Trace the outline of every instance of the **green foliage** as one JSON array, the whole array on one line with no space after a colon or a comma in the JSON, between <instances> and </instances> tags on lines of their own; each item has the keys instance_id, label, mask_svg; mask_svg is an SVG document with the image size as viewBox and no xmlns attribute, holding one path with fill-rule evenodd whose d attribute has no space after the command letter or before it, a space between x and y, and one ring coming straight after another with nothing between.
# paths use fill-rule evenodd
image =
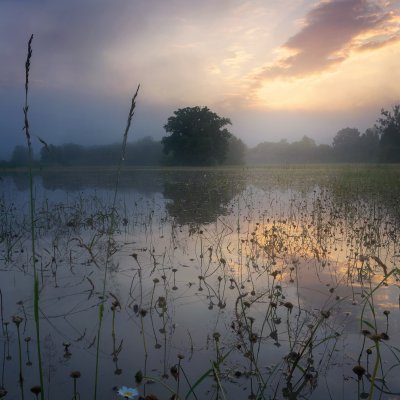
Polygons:
<instances>
[{"instance_id":1,"label":"green foliage","mask_svg":"<svg viewBox=\"0 0 400 400\"><path fill-rule=\"evenodd\" d=\"M351 148L357 145L360 138L360 134L359 130L355 128L351 128L347 127L338 131L336 135L333 140L333 148L338 149Z\"/></svg>"},{"instance_id":2,"label":"green foliage","mask_svg":"<svg viewBox=\"0 0 400 400\"><path fill-rule=\"evenodd\" d=\"M338 131L333 140L333 148L336 161L343 162L376 162L378 157L379 135L375 129L368 129L365 133L361 135L358 129L348 127Z\"/></svg>"},{"instance_id":3,"label":"green foliage","mask_svg":"<svg viewBox=\"0 0 400 400\"><path fill-rule=\"evenodd\" d=\"M224 126L231 124L231 120L219 116L211 111L206 107L197 107L188 107L174 111L174 116L169 117L167 123L164 127L166 132L170 134L162 139L163 149L164 153L171 156L171 163L181 165L209 165L222 164L226 159L230 140L232 135Z\"/></svg>"},{"instance_id":4,"label":"green foliage","mask_svg":"<svg viewBox=\"0 0 400 400\"><path fill-rule=\"evenodd\" d=\"M400 106L399 104L392 107L392 112L382 109L381 112L381 117L377 121L376 127L381 135L380 146L379 145L380 155L380 161L387 162L400 162Z\"/></svg>"},{"instance_id":5,"label":"green foliage","mask_svg":"<svg viewBox=\"0 0 400 400\"><path fill-rule=\"evenodd\" d=\"M233 135L231 135L228 141L228 149L224 163L224 164L229 165L237 165L244 164L245 162L244 158L247 150L246 146L241 139L238 138Z\"/></svg>"}]
</instances>

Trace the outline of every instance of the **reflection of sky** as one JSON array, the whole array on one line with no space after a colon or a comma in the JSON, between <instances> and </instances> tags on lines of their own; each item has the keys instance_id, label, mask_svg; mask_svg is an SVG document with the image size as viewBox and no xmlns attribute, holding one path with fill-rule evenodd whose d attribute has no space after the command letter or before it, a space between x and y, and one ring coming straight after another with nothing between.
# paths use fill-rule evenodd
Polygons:
<instances>
[{"instance_id":1,"label":"reflection of sky","mask_svg":"<svg viewBox=\"0 0 400 400\"><path fill-rule=\"evenodd\" d=\"M265 365L280 364L290 350L289 342L294 343L297 352L310 333L310 326L321 324L316 334L314 354L317 360L322 359L321 366L332 355L327 382L351 375L362 345L360 318L363 306L362 289L368 294L382 280L382 270L369 260L375 274L361 282L357 274L362 262L350 250L358 237L355 229L364 224L364 218L342 215L331 225L327 225L330 207L335 203L323 202L323 211L317 197L327 199L327 192L317 190L311 185L310 192L281 188L262 189L254 184L234 196L227 205L227 213L206 224L179 224L166 213L165 200L157 189L144 195L133 186L125 186L119 202L129 222L115 234L116 244L107 281L107 297L101 358L101 383L110 387L132 378L132 369L143 367L143 340L140 332L142 323L134 310L135 305L142 306L149 312L143 320L149 354L149 368L156 376L164 370L164 358L168 369L176 360L176 354L182 352L188 360L193 346L196 366L187 365L194 380L208 367L214 353L211 335L216 331L222 333L221 343L225 350L239 341L230 324L243 312L241 301L237 303L239 293L247 294L243 299L246 315L254 318L254 330L261 335L260 357L265 357ZM67 369L75 369L78 358L85 355L85 361L78 367L89 376L94 364L94 348L88 348L96 333L97 306L102 285L105 237L88 227L51 225L38 237L40 262L46 284L41 294L44 334L51 333L56 349L55 360L62 359L57 378L64 385ZM58 186L55 190L42 188L38 179L36 189L40 195L37 207L41 208L41 199L49 198L50 211L53 204L69 198L72 213L79 209L83 221L92 213L101 218L106 203L112 199L112 190L108 188L96 188L68 193ZM386 331L386 318L382 312L389 309L389 345L399 346L399 310L396 306L399 290L397 283L391 280L388 287L383 286L373 294L378 332ZM28 331L32 335L32 298L29 287L31 276L9 269L0 271L9 284L2 288L8 317L22 310L15 304L22 294L29 320ZM123 376L113 376L110 305L113 299L109 292L118 298L123 308L116 315L116 335L119 340L124 339L120 360ZM163 326L163 318L153 310L153 325L149 313L150 303L154 304L161 295L167 300L166 335L159 331ZM13 253L15 266L29 265L28 240L25 235L18 243L14 250L25 249L24 253ZM243 369L248 366L248 358L243 365L243 354L237 350L228 361L229 366ZM379 254L386 263L397 249L386 237L388 248L379 248ZM72 359L64 362L61 342L67 339L72 343ZM11 190L6 200L11 201L14 195L24 197L27 191L19 191L5 178L4 185ZM99 260L100 270L93 264L84 246L92 246ZM353 393L355 381L342 381L347 393ZM394 362L389 351L383 350L387 366ZM396 388L395 373L387 378L390 386ZM341 234L343 250L331 237ZM370 322L374 321L367 305L364 316ZM271 299L277 302L276 315L270 308ZM335 336L336 331L342 336L322 343L325 337ZM17 366L15 356L9 367L10 374ZM332 312L326 320L321 316L321 310ZM273 330L277 330L278 342L270 336ZM155 343L160 343L163 348L153 351ZM292 312L285 305L288 301L293 304ZM141 267L143 281L141 286L139 272ZM154 277L159 280L154 289ZM331 391L336 393L337 388L334 384ZM135 210L134 200L140 201ZM85 337L76 343L86 330ZM373 343L366 338L368 347ZM132 254L137 254L138 264Z\"/></svg>"}]
</instances>

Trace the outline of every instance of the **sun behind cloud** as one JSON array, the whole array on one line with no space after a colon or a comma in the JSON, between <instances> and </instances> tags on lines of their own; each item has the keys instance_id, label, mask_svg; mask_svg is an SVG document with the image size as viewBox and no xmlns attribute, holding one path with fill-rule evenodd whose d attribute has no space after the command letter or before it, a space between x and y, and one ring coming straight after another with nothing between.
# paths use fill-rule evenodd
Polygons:
<instances>
[{"instance_id":1,"label":"sun behind cloud","mask_svg":"<svg viewBox=\"0 0 400 400\"><path fill-rule=\"evenodd\" d=\"M252 106L259 108L328 111L379 104L398 100L400 96L399 87L393 84L399 79L400 32L399 15L392 9L390 1L384 4L363 0L334 0L321 2L306 15L302 29L288 40L281 48L278 57L271 63L260 68L252 74Z\"/></svg>"}]
</instances>

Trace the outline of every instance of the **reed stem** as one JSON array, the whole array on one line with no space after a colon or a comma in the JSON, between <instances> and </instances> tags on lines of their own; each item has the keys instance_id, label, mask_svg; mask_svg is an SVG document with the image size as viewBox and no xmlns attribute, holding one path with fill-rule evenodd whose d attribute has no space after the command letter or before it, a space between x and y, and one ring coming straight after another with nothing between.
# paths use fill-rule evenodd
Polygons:
<instances>
[{"instance_id":1,"label":"reed stem","mask_svg":"<svg viewBox=\"0 0 400 400\"><path fill-rule=\"evenodd\" d=\"M117 170L117 174L113 200L111 211L111 221L108 230L108 237L104 270L102 294L102 298L105 299L107 276L111 253L111 237L115 229L116 219L115 213L117 194L118 193L120 176L123 162L125 158L125 153L128 133L134 113L136 104L136 100L140 86L139 84L132 99L126 126L123 137L122 151ZM104 310L104 301L100 304L99 313L99 321L97 333L95 378L94 385L94 400L98 399L97 398L98 375L99 361L99 352L100 348L101 332Z\"/></svg>"},{"instance_id":2,"label":"reed stem","mask_svg":"<svg viewBox=\"0 0 400 400\"><path fill-rule=\"evenodd\" d=\"M30 205L31 239L32 264L34 276L34 312L35 326L38 360L39 374L41 390L40 395L42 400L44 400L44 391L43 374L41 353L40 336L39 302L39 283L36 262L36 243L35 239L36 235L35 222L35 202L33 186L33 174L32 170L33 158L33 154L29 127L28 110L29 108L28 103L29 81L30 62L32 55L32 49L33 33L28 42L28 51L25 66L25 73L26 77L25 84L25 104L23 108L24 118L24 129L28 147L28 160L29 182Z\"/></svg>"}]
</instances>

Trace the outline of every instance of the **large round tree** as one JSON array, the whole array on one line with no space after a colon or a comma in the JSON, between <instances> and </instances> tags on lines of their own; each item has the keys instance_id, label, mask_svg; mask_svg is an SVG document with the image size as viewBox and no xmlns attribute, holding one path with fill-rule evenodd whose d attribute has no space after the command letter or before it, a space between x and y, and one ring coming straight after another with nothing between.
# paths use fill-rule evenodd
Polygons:
<instances>
[{"instance_id":1,"label":"large round tree","mask_svg":"<svg viewBox=\"0 0 400 400\"><path fill-rule=\"evenodd\" d=\"M173 163L183 165L211 165L224 163L227 154L231 133L224 127L232 122L227 118L223 118L212 112L206 107L197 107L188 107L174 111L174 115L168 118L168 122L164 127L169 136L163 137L162 141L164 153L170 155Z\"/></svg>"}]
</instances>

